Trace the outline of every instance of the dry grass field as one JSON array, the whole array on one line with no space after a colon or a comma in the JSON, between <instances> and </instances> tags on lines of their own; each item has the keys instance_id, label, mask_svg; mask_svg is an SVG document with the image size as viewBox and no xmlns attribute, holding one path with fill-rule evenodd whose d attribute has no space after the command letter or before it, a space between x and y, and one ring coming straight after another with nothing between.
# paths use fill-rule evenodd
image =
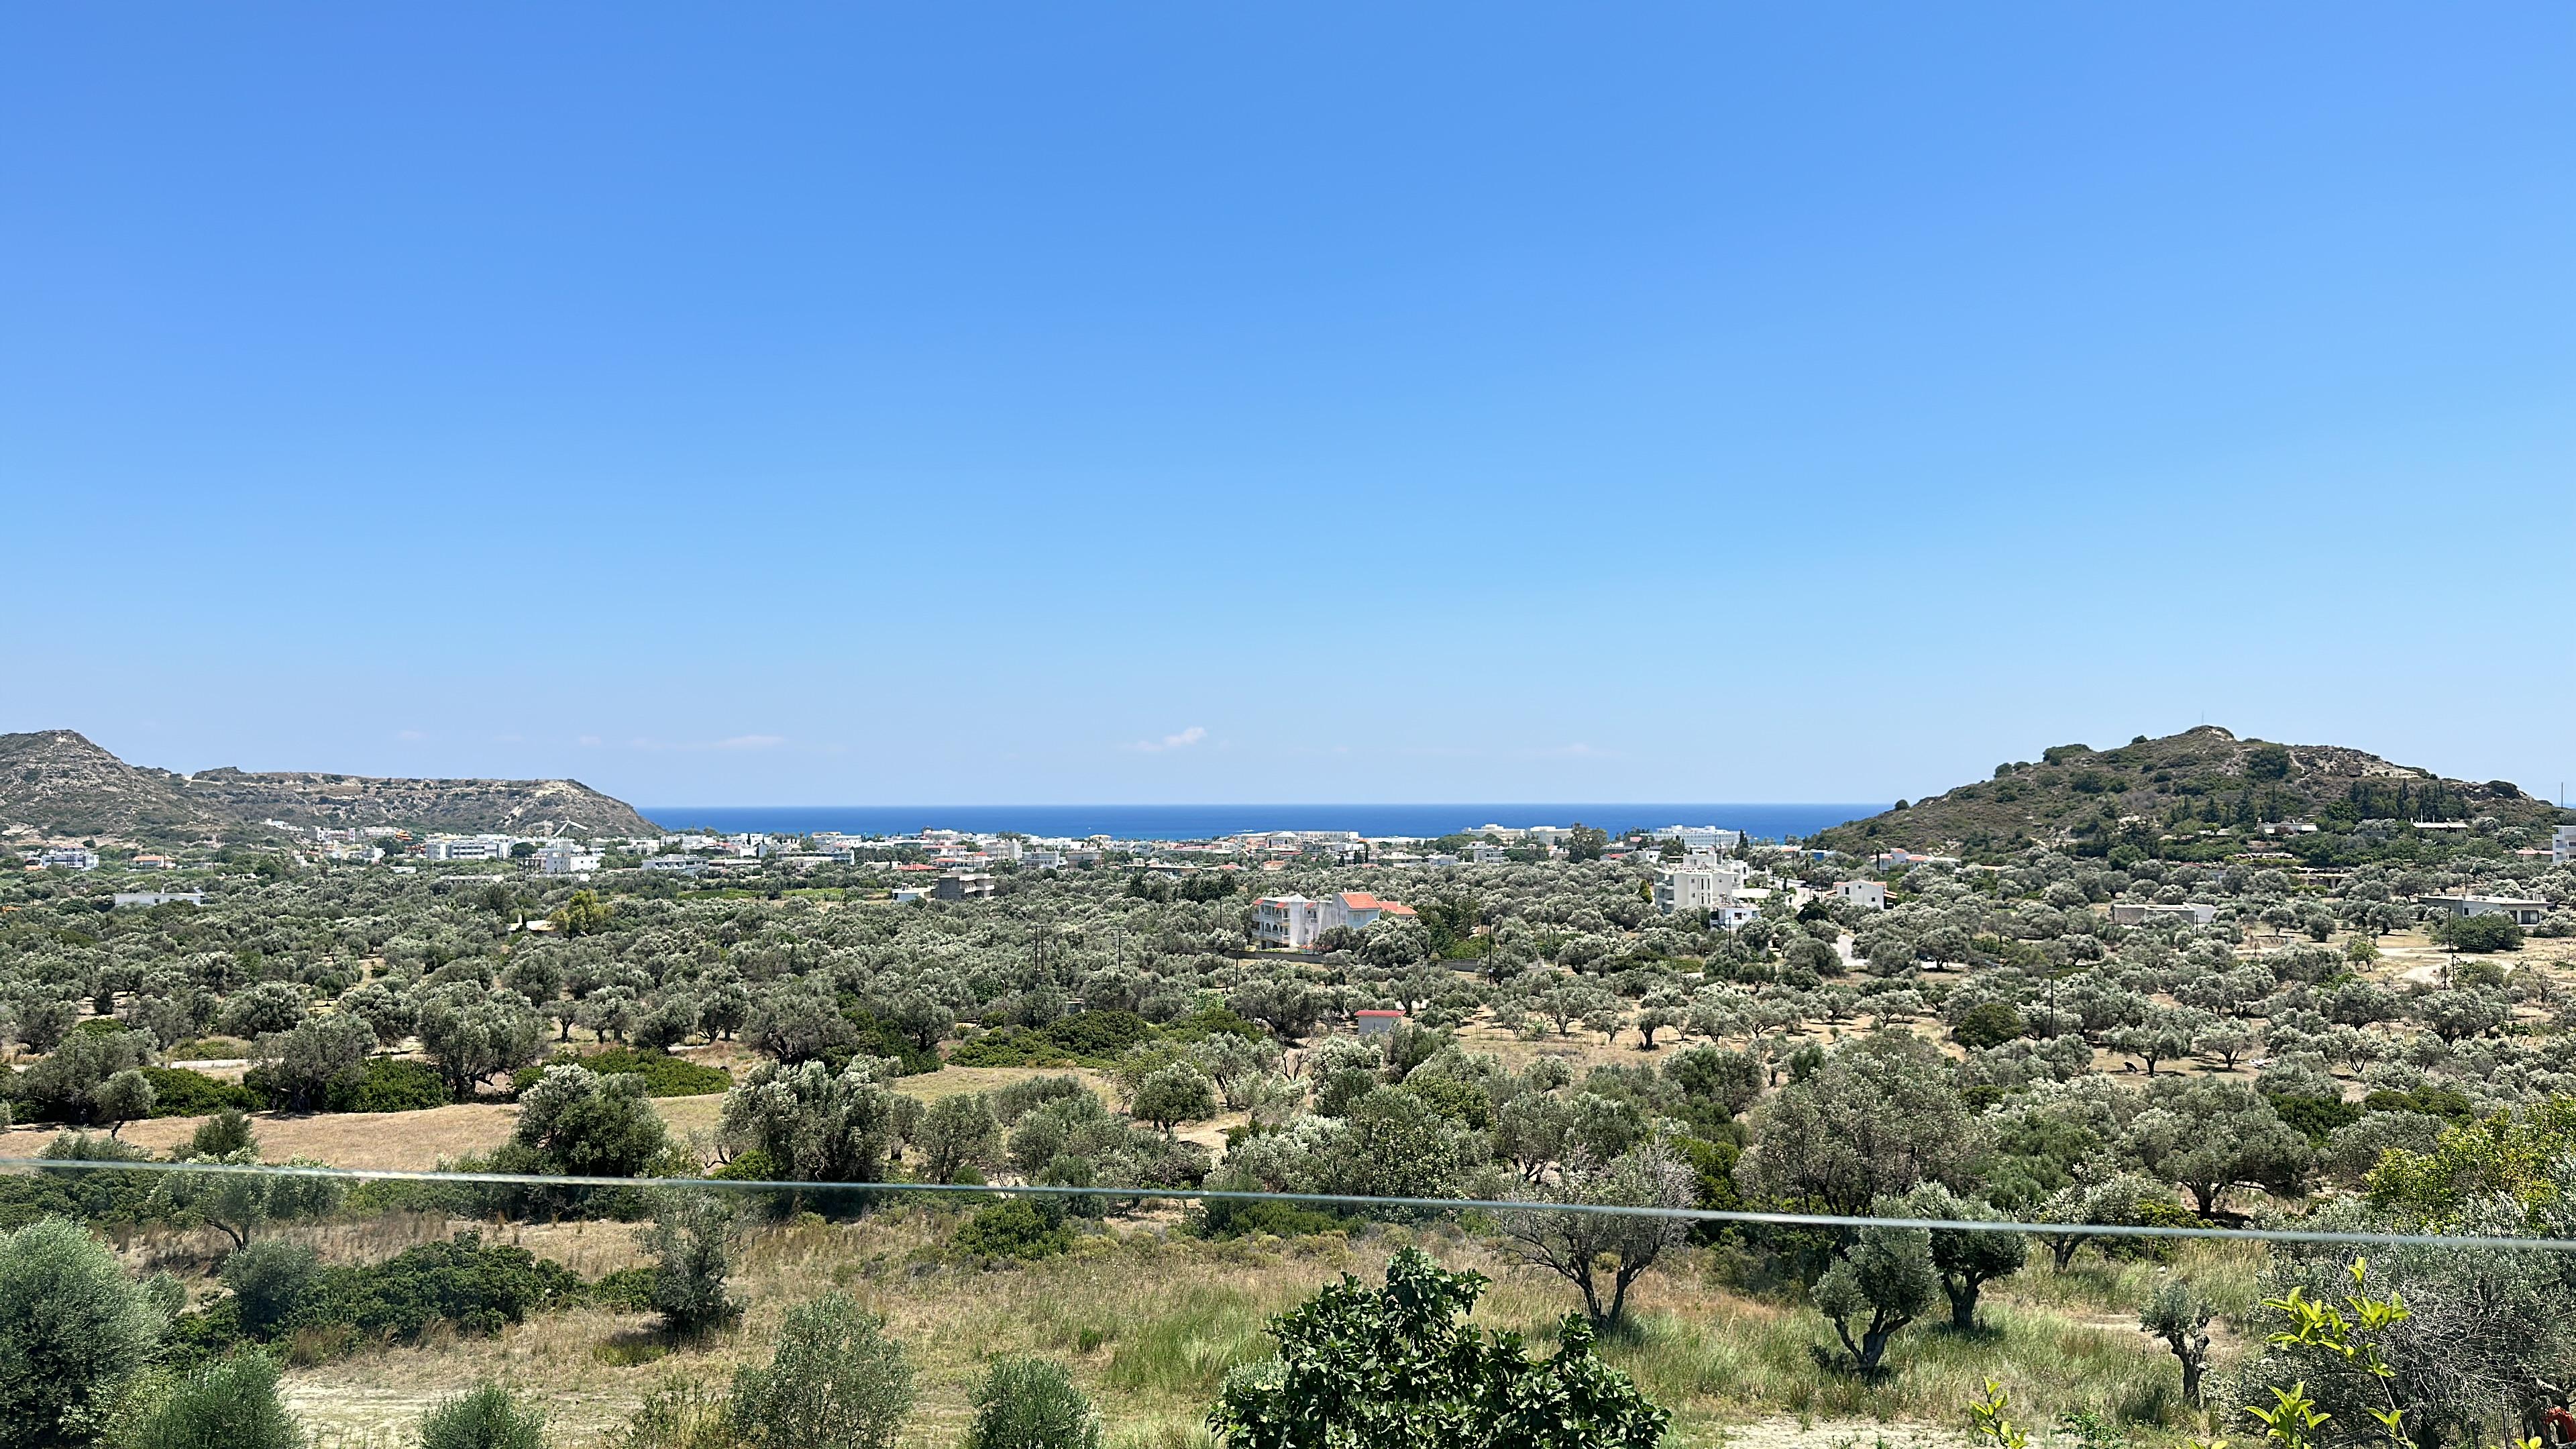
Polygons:
<instances>
[{"instance_id":1,"label":"dry grass field","mask_svg":"<svg viewBox=\"0 0 2576 1449\"><path fill-rule=\"evenodd\" d=\"M1263 1322L1346 1270L1373 1282L1394 1247L1418 1242L1451 1267L1474 1267L1496 1279L1476 1317L1489 1326L1520 1328L1542 1345L1573 1298L1560 1279L1498 1258L1489 1245L1447 1228L1204 1243L1144 1225L1119 1225L1055 1260L992 1269L951 1261L938 1248L951 1219L905 1207L841 1225L805 1219L749 1232L735 1283L751 1307L739 1328L702 1345L675 1348L659 1339L647 1317L584 1309L537 1318L494 1339L448 1338L290 1370L286 1392L325 1445L394 1445L431 1403L485 1377L532 1390L552 1405L563 1449L603 1444L647 1393L674 1380L721 1388L736 1366L763 1357L786 1307L837 1285L886 1316L918 1372L921 1401L902 1444L925 1449L957 1443L973 1383L993 1355L1032 1351L1067 1361L1104 1411L1115 1444L1134 1448L1204 1444L1199 1422L1229 1367L1267 1354ZM1693 1253L1640 1283L1636 1325L1601 1350L1676 1413L1675 1447L1758 1444L1770 1449L1864 1449L1963 1442L1961 1405L1990 1372L2035 1408L2148 1408L2173 1393L2172 1361L2134 1328L2134 1306L2160 1271L2152 1266L2083 1266L2060 1280L2039 1267L1990 1294L1991 1335L1965 1340L1922 1326L1898 1338L1889 1379L1873 1387L1818 1368L1808 1351L1827 1331L1802 1307L1720 1288L1711 1256ZM633 1228L604 1222L496 1229L498 1235L592 1275L638 1261ZM327 1256L391 1252L439 1231L431 1222L312 1229ZM2179 1267L2222 1291L2244 1291L2251 1263L2242 1253L2196 1249Z\"/></svg>"}]
</instances>

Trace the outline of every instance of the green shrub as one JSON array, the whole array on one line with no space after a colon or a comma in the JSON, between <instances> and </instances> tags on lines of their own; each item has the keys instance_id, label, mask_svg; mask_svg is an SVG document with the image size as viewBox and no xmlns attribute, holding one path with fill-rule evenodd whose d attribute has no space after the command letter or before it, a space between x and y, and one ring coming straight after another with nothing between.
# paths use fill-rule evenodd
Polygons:
<instances>
[{"instance_id":1,"label":"green shrub","mask_svg":"<svg viewBox=\"0 0 2576 1449\"><path fill-rule=\"evenodd\" d=\"M406 1342L415 1340L431 1325L444 1320L467 1334L492 1334L534 1312L578 1302L584 1285L569 1269L516 1247L483 1244L479 1231L466 1231L449 1241L416 1246L379 1265L327 1267L295 1316L297 1326L345 1324L362 1336Z\"/></svg>"},{"instance_id":2,"label":"green shrub","mask_svg":"<svg viewBox=\"0 0 2576 1449\"><path fill-rule=\"evenodd\" d=\"M126 1427L117 1437L119 1449L302 1449L304 1435L277 1395L279 1368L264 1352L250 1351L228 1357L170 1381L141 1408L129 1411Z\"/></svg>"},{"instance_id":3,"label":"green shrub","mask_svg":"<svg viewBox=\"0 0 2576 1449\"><path fill-rule=\"evenodd\" d=\"M995 1360L973 1395L974 1412L964 1444L966 1449L1098 1449L1102 1437L1098 1416L1063 1364L1035 1357L1009 1356Z\"/></svg>"},{"instance_id":4,"label":"green shrub","mask_svg":"<svg viewBox=\"0 0 2576 1449\"><path fill-rule=\"evenodd\" d=\"M730 1090L734 1079L723 1069L678 1058L667 1053L617 1046L588 1055L559 1051L543 1065L519 1069L512 1077L513 1096L526 1090L540 1080L546 1067L577 1064L597 1074L630 1073L644 1077L647 1095L655 1098L709 1095Z\"/></svg>"},{"instance_id":5,"label":"green shrub","mask_svg":"<svg viewBox=\"0 0 2576 1449\"><path fill-rule=\"evenodd\" d=\"M487 1383L437 1405L423 1420L420 1429L421 1449L545 1449L545 1418L534 1406L522 1404L507 1388Z\"/></svg>"},{"instance_id":6,"label":"green shrub","mask_svg":"<svg viewBox=\"0 0 2576 1449\"><path fill-rule=\"evenodd\" d=\"M1083 1064L1075 1054L1035 1029L1019 1026L1009 1026L981 1034L956 1045L946 1059L953 1065L977 1067L1063 1067Z\"/></svg>"},{"instance_id":7,"label":"green shrub","mask_svg":"<svg viewBox=\"0 0 2576 1449\"><path fill-rule=\"evenodd\" d=\"M740 1153L708 1174L712 1178L730 1181L770 1182L785 1180L779 1174L777 1163L763 1149L753 1148Z\"/></svg>"},{"instance_id":8,"label":"green shrub","mask_svg":"<svg viewBox=\"0 0 2576 1449\"><path fill-rule=\"evenodd\" d=\"M956 1231L949 1246L960 1255L981 1259L1004 1258L1039 1259L1069 1251L1074 1233L1067 1221L1062 1199L1052 1196L1038 1199L1015 1198L976 1210Z\"/></svg>"},{"instance_id":9,"label":"green shrub","mask_svg":"<svg viewBox=\"0 0 2576 1449\"><path fill-rule=\"evenodd\" d=\"M885 1449L893 1442L914 1401L912 1374L900 1344L882 1335L883 1318L863 1311L846 1295L836 1291L789 1310L770 1364L740 1368L733 1383L732 1412L736 1428L752 1443L770 1449Z\"/></svg>"},{"instance_id":10,"label":"green shrub","mask_svg":"<svg viewBox=\"0 0 2576 1449\"><path fill-rule=\"evenodd\" d=\"M244 1108L225 1107L217 1110L196 1128L186 1150L187 1157L199 1159L222 1158L242 1151L257 1152L257 1136Z\"/></svg>"},{"instance_id":11,"label":"green shrub","mask_svg":"<svg viewBox=\"0 0 2576 1449\"><path fill-rule=\"evenodd\" d=\"M1970 1007L1952 1028L1952 1037L1962 1047L1972 1051L1985 1050L2001 1046L2022 1036L2025 1028L2021 1012L2009 1002L1990 1000Z\"/></svg>"},{"instance_id":12,"label":"green shrub","mask_svg":"<svg viewBox=\"0 0 2576 1449\"><path fill-rule=\"evenodd\" d=\"M241 1084L224 1081L187 1068L145 1067L140 1069L155 1091L152 1117L196 1116L209 1115L227 1108L248 1111L261 1105L253 1093Z\"/></svg>"},{"instance_id":13,"label":"green shrub","mask_svg":"<svg viewBox=\"0 0 2576 1449\"><path fill-rule=\"evenodd\" d=\"M615 1270L594 1281L587 1290L588 1299L592 1304L624 1312L645 1312L653 1309L653 1292L658 1270L648 1264Z\"/></svg>"},{"instance_id":14,"label":"green shrub","mask_svg":"<svg viewBox=\"0 0 2576 1449\"><path fill-rule=\"evenodd\" d=\"M446 1086L435 1069L425 1062L378 1057L369 1059L361 1074L355 1080L332 1083L325 1094L324 1110L335 1113L354 1112L378 1113L423 1110L448 1105L451 1100Z\"/></svg>"},{"instance_id":15,"label":"green shrub","mask_svg":"<svg viewBox=\"0 0 2576 1449\"><path fill-rule=\"evenodd\" d=\"M1350 1222L1333 1212L1301 1204L1266 1199L1256 1200L1208 1199L1194 1220L1198 1231L1207 1237L1231 1237L1265 1233L1284 1238L1347 1230Z\"/></svg>"},{"instance_id":16,"label":"green shrub","mask_svg":"<svg viewBox=\"0 0 2576 1449\"><path fill-rule=\"evenodd\" d=\"M322 1271L314 1249L277 1238L261 1239L227 1256L220 1271L220 1279L231 1294L240 1328L256 1337L266 1337L289 1322L311 1294Z\"/></svg>"},{"instance_id":17,"label":"green shrub","mask_svg":"<svg viewBox=\"0 0 2576 1449\"><path fill-rule=\"evenodd\" d=\"M1041 1028L1007 1026L978 1036L953 1048L947 1060L956 1065L1034 1067L1085 1065L1106 1068L1135 1045L1156 1039L1162 1034L1148 1020L1129 1011L1111 1009L1072 1013ZM1202 1037L1215 1028L1204 1026L1195 1035Z\"/></svg>"},{"instance_id":18,"label":"green shrub","mask_svg":"<svg viewBox=\"0 0 2576 1449\"><path fill-rule=\"evenodd\" d=\"M75 1224L58 1218L45 1220L0 1237L0 1391L0 1443L15 1449L70 1449L91 1443L118 1397L150 1358L163 1324L139 1285L124 1273L107 1249Z\"/></svg>"},{"instance_id":19,"label":"green shrub","mask_svg":"<svg viewBox=\"0 0 2576 1449\"><path fill-rule=\"evenodd\" d=\"M644 1244L657 1258L650 1289L650 1305L663 1315L665 1326L674 1334L697 1334L733 1321L742 1313L742 1305L727 1296L724 1285L729 1274L733 1207L713 1193L672 1191L659 1195L654 1222Z\"/></svg>"},{"instance_id":20,"label":"green shrub","mask_svg":"<svg viewBox=\"0 0 2576 1449\"><path fill-rule=\"evenodd\" d=\"M1406 1248L1389 1261L1384 1290L1372 1290L1350 1275L1269 1324L1279 1355L1232 1371L1208 1425L1230 1449L1298 1449L1312 1444L1401 1445L1438 1449L1491 1445L1543 1445L1550 1449L1651 1449L1662 1437L1670 1416L1639 1393L1627 1377L1591 1355L1592 1334L1578 1314L1560 1324L1558 1354L1536 1363L1524 1357L1517 1333L1490 1337L1463 1320L1488 1281L1474 1273L1446 1273L1418 1249Z\"/></svg>"}]
</instances>

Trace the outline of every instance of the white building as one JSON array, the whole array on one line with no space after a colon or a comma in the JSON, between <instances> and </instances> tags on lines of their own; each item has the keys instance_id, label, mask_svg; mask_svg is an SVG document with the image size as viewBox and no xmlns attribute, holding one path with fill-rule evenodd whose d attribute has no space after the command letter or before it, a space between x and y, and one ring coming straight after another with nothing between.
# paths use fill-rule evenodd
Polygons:
<instances>
[{"instance_id":1,"label":"white building","mask_svg":"<svg viewBox=\"0 0 2576 1449\"><path fill-rule=\"evenodd\" d=\"M1688 851L1698 852L1732 851L1742 840L1741 832L1709 825L1689 826L1676 824L1650 831L1650 839L1679 839Z\"/></svg>"},{"instance_id":2,"label":"white building","mask_svg":"<svg viewBox=\"0 0 2576 1449\"><path fill-rule=\"evenodd\" d=\"M647 857L642 862L642 869L650 873L696 876L704 872L707 867L703 859L685 854L672 853Z\"/></svg>"},{"instance_id":3,"label":"white building","mask_svg":"<svg viewBox=\"0 0 2576 1449\"><path fill-rule=\"evenodd\" d=\"M1296 894L1264 897L1255 901L1253 908L1253 935L1259 944L1286 949L1305 949L1321 932L1321 903Z\"/></svg>"},{"instance_id":4,"label":"white building","mask_svg":"<svg viewBox=\"0 0 2576 1449\"><path fill-rule=\"evenodd\" d=\"M1654 902L1663 913L1711 911L1727 903L1745 886L1746 873L1737 866L1718 867L1713 864L1687 862L1658 870L1654 890Z\"/></svg>"},{"instance_id":5,"label":"white building","mask_svg":"<svg viewBox=\"0 0 2576 1449\"><path fill-rule=\"evenodd\" d=\"M1504 848L1498 845L1480 842L1467 846L1465 857L1469 863L1480 865L1503 864L1506 860Z\"/></svg>"},{"instance_id":6,"label":"white building","mask_svg":"<svg viewBox=\"0 0 2576 1449\"><path fill-rule=\"evenodd\" d=\"M506 860L510 858L513 842L512 838L504 835L479 835L472 837L439 836L430 839L423 844L423 858L432 861Z\"/></svg>"},{"instance_id":7,"label":"white building","mask_svg":"<svg viewBox=\"0 0 2576 1449\"><path fill-rule=\"evenodd\" d=\"M149 908L173 902L183 902L193 905L202 905L204 898L203 893L191 892L118 892L113 894L112 902L115 907L134 907Z\"/></svg>"},{"instance_id":8,"label":"white building","mask_svg":"<svg viewBox=\"0 0 2576 1449\"><path fill-rule=\"evenodd\" d=\"M568 846L550 847L540 851L537 859L540 872L547 875L584 875L600 870L603 858L602 854L575 850Z\"/></svg>"},{"instance_id":9,"label":"white building","mask_svg":"<svg viewBox=\"0 0 2576 1449\"><path fill-rule=\"evenodd\" d=\"M2562 825L2556 829L2552 843L2552 865L2564 867L2576 863L2576 826Z\"/></svg>"},{"instance_id":10,"label":"white building","mask_svg":"<svg viewBox=\"0 0 2576 1449\"><path fill-rule=\"evenodd\" d=\"M2520 926L2537 926L2548 911L2546 900L2468 895L2418 897L2418 905L2458 919L2491 914L2504 914Z\"/></svg>"},{"instance_id":11,"label":"white building","mask_svg":"<svg viewBox=\"0 0 2576 1449\"><path fill-rule=\"evenodd\" d=\"M46 849L37 860L40 865L48 867L59 867L82 871L94 870L100 862L95 852L89 849L80 847Z\"/></svg>"},{"instance_id":12,"label":"white building","mask_svg":"<svg viewBox=\"0 0 2576 1449\"><path fill-rule=\"evenodd\" d=\"M1852 880L1839 883L1833 888L1841 900L1860 909L1883 910L1886 906L1886 888L1883 882L1867 880Z\"/></svg>"},{"instance_id":13,"label":"white building","mask_svg":"<svg viewBox=\"0 0 2576 1449\"><path fill-rule=\"evenodd\" d=\"M940 876L932 885L932 896L941 900L960 900L991 897L994 893L994 880L991 875L979 872L952 872Z\"/></svg>"}]
</instances>

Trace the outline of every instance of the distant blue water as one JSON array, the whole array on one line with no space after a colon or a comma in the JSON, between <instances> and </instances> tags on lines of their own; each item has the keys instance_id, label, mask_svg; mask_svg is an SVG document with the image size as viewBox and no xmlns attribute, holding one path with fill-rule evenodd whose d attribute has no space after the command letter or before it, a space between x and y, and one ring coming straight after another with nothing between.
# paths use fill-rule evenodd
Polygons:
<instances>
[{"instance_id":1,"label":"distant blue water","mask_svg":"<svg viewBox=\"0 0 2576 1449\"><path fill-rule=\"evenodd\" d=\"M1438 836L1491 823L1512 827L1581 822L1617 834L1633 828L1685 824L1740 829L1761 840L1805 835L1885 809L1879 804L1453 804L818 806L646 806L642 813L667 828L807 834L823 830L865 835L908 835L929 827L981 833L1015 831L1038 836L1079 838L1101 833L1120 839L1197 840L1255 830L1349 830L1365 836Z\"/></svg>"}]
</instances>

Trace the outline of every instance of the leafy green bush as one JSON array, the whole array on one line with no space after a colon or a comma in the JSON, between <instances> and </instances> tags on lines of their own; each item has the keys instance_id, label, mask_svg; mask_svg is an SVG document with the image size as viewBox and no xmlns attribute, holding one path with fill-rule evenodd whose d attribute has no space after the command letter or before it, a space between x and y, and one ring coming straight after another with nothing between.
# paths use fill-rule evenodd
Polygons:
<instances>
[{"instance_id":1,"label":"leafy green bush","mask_svg":"<svg viewBox=\"0 0 2576 1449\"><path fill-rule=\"evenodd\" d=\"M884 1336L882 1317L863 1311L847 1295L836 1291L789 1310L770 1364L740 1368L733 1383L732 1414L738 1432L763 1449L820 1449L888 1449L915 1399L912 1374L900 1344Z\"/></svg>"},{"instance_id":2,"label":"leafy green bush","mask_svg":"<svg viewBox=\"0 0 2576 1449\"><path fill-rule=\"evenodd\" d=\"M227 1256L219 1276L230 1293L240 1327L253 1336L266 1337L288 1322L309 1297L322 1271L314 1249L277 1238L259 1240Z\"/></svg>"},{"instance_id":3,"label":"leafy green bush","mask_svg":"<svg viewBox=\"0 0 2576 1449\"><path fill-rule=\"evenodd\" d=\"M1653 1449L1669 1423L1669 1414L1645 1399L1626 1376L1591 1355L1592 1332L1578 1314L1560 1325L1558 1354L1538 1362L1524 1358L1517 1334L1490 1337L1463 1320L1487 1282L1480 1274L1444 1272L1419 1249L1405 1248L1389 1260L1384 1290L1371 1290L1349 1275L1270 1324L1278 1357L1234 1370L1208 1417L1209 1427L1229 1449L1298 1449L1317 1444L1399 1444L1426 1449L1471 1449L1504 1444L1563 1449Z\"/></svg>"},{"instance_id":4,"label":"leafy green bush","mask_svg":"<svg viewBox=\"0 0 2576 1449\"><path fill-rule=\"evenodd\" d=\"M333 1083L327 1090L324 1105L327 1112L398 1112L424 1110L450 1104L448 1090L436 1070L421 1061L376 1057L369 1059L361 1075L354 1081Z\"/></svg>"},{"instance_id":5,"label":"leafy green bush","mask_svg":"<svg viewBox=\"0 0 2576 1449\"><path fill-rule=\"evenodd\" d=\"M1330 1211L1301 1204L1266 1199L1256 1200L1208 1199L1191 1220L1198 1232L1209 1237L1231 1237L1265 1233L1284 1238L1342 1231L1351 1226L1348 1220Z\"/></svg>"},{"instance_id":6,"label":"leafy green bush","mask_svg":"<svg viewBox=\"0 0 2576 1449\"><path fill-rule=\"evenodd\" d=\"M951 1065L978 1067L1057 1067L1081 1065L1080 1058L1036 1029L1020 1026L1007 1026L971 1038L952 1048L947 1059Z\"/></svg>"},{"instance_id":7,"label":"leafy green bush","mask_svg":"<svg viewBox=\"0 0 2576 1449\"><path fill-rule=\"evenodd\" d=\"M657 1269L647 1264L615 1270L592 1282L587 1291L588 1300L595 1305L625 1312L651 1312Z\"/></svg>"},{"instance_id":8,"label":"leafy green bush","mask_svg":"<svg viewBox=\"0 0 2576 1449\"><path fill-rule=\"evenodd\" d=\"M2454 950L2483 953L2520 950L2525 940L2523 929L2510 918L2495 912L2473 916L2454 918L2438 924L2434 934L2440 943Z\"/></svg>"},{"instance_id":9,"label":"leafy green bush","mask_svg":"<svg viewBox=\"0 0 2576 1449\"><path fill-rule=\"evenodd\" d=\"M149 1359L163 1324L139 1285L126 1275L104 1246L71 1222L54 1217L0 1237L0 1386L0 1443L16 1449L69 1449L90 1443L121 1392Z\"/></svg>"},{"instance_id":10,"label":"leafy green bush","mask_svg":"<svg viewBox=\"0 0 2576 1449\"><path fill-rule=\"evenodd\" d=\"M1157 1039L1163 1034L1147 1019L1120 1009L1075 1012L1039 1028L1008 1025L962 1043L951 1051L947 1061L957 1065L1038 1067L1083 1065L1107 1068L1134 1045ZM1232 1028L1203 1023L1196 1035L1202 1037L1212 1030Z\"/></svg>"},{"instance_id":11,"label":"leafy green bush","mask_svg":"<svg viewBox=\"0 0 2576 1449\"><path fill-rule=\"evenodd\" d=\"M419 1426L421 1449L545 1449L545 1418L534 1406L522 1404L508 1389L488 1382L435 1406Z\"/></svg>"},{"instance_id":12,"label":"leafy green bush","mask_svg":"<svg viewBox=\"0 0 2576 1449\"><path fill-rule=\"evenodd\" d=\"M483 1244L480 1231L467 1231L446 1242L419 1245L379 1265L326 1267L293 1316L297 1324L345 1324L362 1336L410 1342L436 1322L446 1321L467 1334L492 1334L534 1312L577 1302L583 1293L582 1281L565 1266L515 1247Z\"/></svg>"},{"instance_id":13,"label":"leafy green bush","mask_svg":"<svg viewBox=\"0 0 2576 1449\"><path fill-rule=\"evenodd\" d=\"M732 1205L713 1193L672 1191L659 1195L653 1228L646 1234L645 1247L657 1257L650 1286L650 1305L663 1315L665 1326L674 1334L697 1334L738 1319L743 1305L727 1296L724 1286L731 1267Z\"/></svg>"},{"instance_id":14,"label":"leafy green bush","mask_svg":"<svg viewBox=\"0 0 2576 1449\"><path fill-rule=\"evenodd\" d=\"M120 1449L299 1449L305 1437L277 1394L279 1366L263 1352L249 1351L232 1355L168 1382L144 1404L128 1410L129 1418L116 1438Z\"/></svg>"},{"instance_id":15,"label":"leafy green bush","mask_svg":"<svg viewBox=\"0 0 2576 1449\"><path fill-rule=\"evenodd\" d=\"M1050 1196L1038 1199L1016 1198L979 1209L960 1225L949 1245L957 1254L980 1259L1007 1258L1038 1259L1069 1251L1074 1233L1066 1221L1066 1211L1061 1198Z\"/></svg>"},{"instance_id":16,"label":"leafy green bush","mask_svg":"<svg viewBox=\"0 0 2576 1449\"><path fill-rule=\"evenodd\" d=\"M2022 1036L2025 1028L2021 1012L2008 1001L1990 1000L1973 1006L1963 1013L1952 1029L1952 1038L1963 1047L1973 1052L2001 1046Z\"/></svg>"},{"instance_id":17,"label":"leafy green bush","mask_svg":"<svg viewBox=\"0 0 2576 1449\"><path fill-rule=\"evenodd\" d=\"M665 1053L620 1046L587 1055L559 1051L543 1065L519 1069L512 1077L513 1094L522 1093L541 1079L547 1066L577 1065L599 1074L630 1073L644 1077L647 1095L655 1098L708 1095L730 1090L734 1079L723 1069L682 1059Z\"/></svg>"},{"instance_id":18,"label":"leafy green bush","mask_svg":"<svg viewBox=\"0 0 2576 1449\"><path fill-rule=\"evenodd\" d=\"M964 1444L965 1449L1098 1449L1102 1436L1098 1416L1063 1364L1034 1357L1008 1356L995 1360L973 1395L974 1412Z\"/></svg>"},{"instance_id":19,"label":"leafy green bush","mask_svg":"<svg viewBox=\"0 0 2576 1449\"><path fill-rule=\"evenodd\" d=\"M186 1068L146 1067L140 1069L155 1091L152 1117L207 1116L228 1107L248 1111L261 1105L255 1095L242 1084L228 1082Z\"/></svg>"}]
</instances>

